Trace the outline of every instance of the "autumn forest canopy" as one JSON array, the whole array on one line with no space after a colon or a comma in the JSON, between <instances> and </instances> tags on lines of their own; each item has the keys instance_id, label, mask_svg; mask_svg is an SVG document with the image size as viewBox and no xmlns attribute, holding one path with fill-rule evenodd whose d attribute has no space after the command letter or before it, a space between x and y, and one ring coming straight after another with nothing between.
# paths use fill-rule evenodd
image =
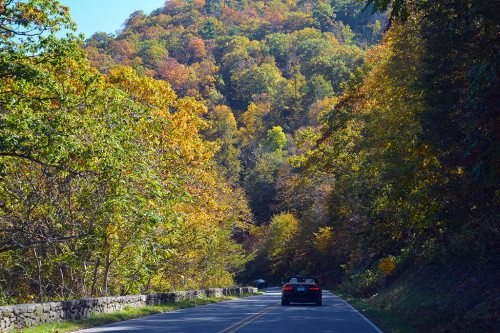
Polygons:
<instances>
[{"instance_id":1,"label":"autumn forest canopy","mask_svg":"<svg viewBox=\"0 0 500 333\"><path fill-rule=\"evenodd\" d=\"M384 286L385 275L376 266L388 256L397 264L396 275L411 267L468 261L498 275L500 238L499 135L499 9L497 0L287 0L172 0L150 13L133 12L116 34L96 33L91 36L78 36L69 9L52 0L0 1L0 304L217 287L249 282L259 276L278 283L286 274L314 274L331 286L340 286L353 294L370 295Z\"/></svg>"}]
</instances>

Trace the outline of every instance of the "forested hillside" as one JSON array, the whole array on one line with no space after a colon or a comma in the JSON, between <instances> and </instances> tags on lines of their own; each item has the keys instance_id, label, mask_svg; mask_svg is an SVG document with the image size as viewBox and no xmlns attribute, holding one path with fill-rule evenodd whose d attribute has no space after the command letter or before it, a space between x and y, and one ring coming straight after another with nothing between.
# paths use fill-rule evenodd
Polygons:
<instances>
[{"instance_id":1,"label":"forested hillside","mask_svg":"<svg viewBox=\"0 0 500 333\"><path fill-rule=\"evenodd\" d=\"M383 16L371 14L354 1L312 2L239 2L167 1L163 7L147 15L142 12L134 12L124 24L124 28L115 36L98 33L87 39L84 48L93 66L105 74L117 66L131 66L138 74L169 82L176 93L202 100L208 108L207 118L214 126L203 134L209 141L220 140L223 146L216 157L220 165L226 168L228 179L244 187L257 223L267 223L272 215L284 211L277 196L277 172L285 163L286 157L296 153L294 142L295 131L301 127L318 124L318 115L340 94L342 82L348 80L351 72L361 65L366 52L372 44L381 38Z\"/></svg>"},{"instance_id":2,"label":"forested hillside","mask_svg":"<svg viewBox=\"0 0 500 333\"><path fill-rule=\"evenodd\" d=\"M486 330L498 324L498 288L494 281L500 275L499 96L499 5L497 0L362 0L300 1L204 0L168 1L152 13L133 12L116 34L97 33L83 40L76 37L56 38L54 32L73 26L67 9L50 0L0 1L0 32L2 40L0 71L1 130L0 135L0 299L3 303L219 286L262 278L279 283L286 274L315 274L327 285L365 298L393 312L399 312L415 326L427 331L442 318L436 331L459 327ZM424 285L426 298L410 308L391 308L391 302L413 298L403 290L415 290ZM389 256L397 267L387 278L376 266ZM392 299L383 292L397 286ZM453 306L461 294L464 306Z\"/></svg>"}]
</instances>

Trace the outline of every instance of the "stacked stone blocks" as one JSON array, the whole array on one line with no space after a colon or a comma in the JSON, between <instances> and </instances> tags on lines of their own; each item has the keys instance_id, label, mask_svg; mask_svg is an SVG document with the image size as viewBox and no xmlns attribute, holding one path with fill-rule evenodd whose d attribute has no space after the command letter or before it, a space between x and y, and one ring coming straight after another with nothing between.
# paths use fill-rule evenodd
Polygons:
<instances>
[{"instance_id":1,"label":"stacked stone blocks","mask_svg":"<svg viewBox=\"0 0 500 333\"><path fill-rule=\"evenodd\" d=\"M111 297L104 297L75 300L29 304L24 304L5 306L0 307L0 332L30 327L38 324L47 323L58 321L69 321L87 318L93 314L101 314L117 312L129 308L136 308L148 305L161 305L180 301L206 297L217 297L247 293L256 293L259 289L252 287L232 287L228 288L215 288L203 290L194 290L143 295L135 295Z\"/></svg>"}]
</instances>

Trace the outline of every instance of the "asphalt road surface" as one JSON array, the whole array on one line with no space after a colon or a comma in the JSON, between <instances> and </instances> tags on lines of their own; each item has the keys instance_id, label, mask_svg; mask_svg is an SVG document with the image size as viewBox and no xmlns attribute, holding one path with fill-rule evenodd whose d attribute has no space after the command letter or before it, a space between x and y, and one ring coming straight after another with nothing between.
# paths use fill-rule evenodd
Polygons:
<instances>
[{"instance_id":1,"label":"asphalt road surface","mask_svg":"<svg viewBox=\"0 0 500 333\"><path fill-rule=\"evenodd\" d=\"M308 332L338 332L367 333L379 333L383 332L362 315L341 299L328 292L323 292L323 306L317 306L313 304L292 304L288 306L281 306L281 290L277 288L268 288L265 295L261 295L243 298L169 312L79 331L87 333L96 332L142 332L146 333L167 332L182 332L247 333L268 332L275 333Z\"/></svg>"}]
</instances>

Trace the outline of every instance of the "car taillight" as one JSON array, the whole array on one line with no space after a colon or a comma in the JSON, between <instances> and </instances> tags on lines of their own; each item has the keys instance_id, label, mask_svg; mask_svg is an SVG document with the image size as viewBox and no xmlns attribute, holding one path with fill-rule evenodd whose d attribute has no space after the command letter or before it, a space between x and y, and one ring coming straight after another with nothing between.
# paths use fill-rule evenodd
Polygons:
<instances>
[{"instance_id":1,"label":"car taillight","mask_svg":"<svg viewBox=\"0 0 500 333\"><path fill-rule=\"evenodd\" d=\"M318 290L319 292L319 287L309 287L309 290Z\"/></svg>"},{"instance_id":2,"label":"car taillight","mask_svg":"<svg viewBox=\"0 0 500 333\"><path fill-rule=\"evenodd\" d=\"M293 290L293 287L291 286L285 286L284 285L283 290Z\"/></svg>"}]
</instances>

